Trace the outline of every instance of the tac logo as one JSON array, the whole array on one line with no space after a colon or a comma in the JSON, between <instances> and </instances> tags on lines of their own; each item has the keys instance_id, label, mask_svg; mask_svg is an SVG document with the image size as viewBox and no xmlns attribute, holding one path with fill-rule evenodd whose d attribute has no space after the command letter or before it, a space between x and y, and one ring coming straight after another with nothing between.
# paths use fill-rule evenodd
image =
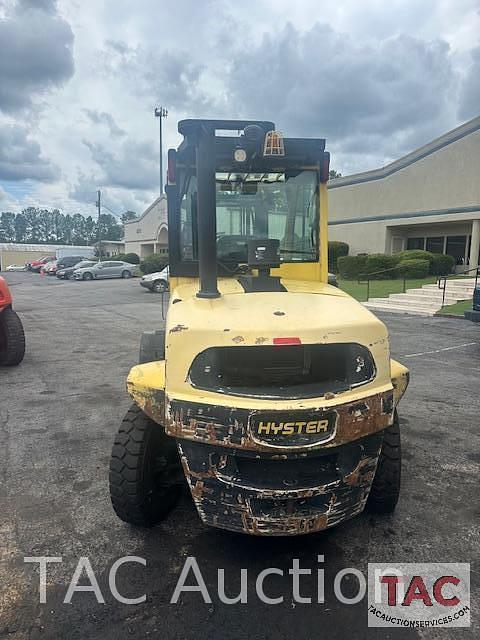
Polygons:
<instances>
[{"instance_id":1,"label":"tac logo","mask_svg":"<svg viewBox=\"0 0 480 640\"><path fill-rule=\"evenodd\" d=\"M412 563L388 564L370 563L368 571L368 623L370 627L410 627L414 628L443 627L470 627L470 565L466 563Z\"/></svg>"}]
</instances>

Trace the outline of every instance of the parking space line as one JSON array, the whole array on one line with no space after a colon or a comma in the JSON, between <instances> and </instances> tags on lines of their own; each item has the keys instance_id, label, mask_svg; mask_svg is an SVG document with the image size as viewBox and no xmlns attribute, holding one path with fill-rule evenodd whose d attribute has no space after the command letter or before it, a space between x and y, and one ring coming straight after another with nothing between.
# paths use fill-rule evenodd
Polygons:
<instances>
[{"instance_id":1,"label":"parking space line","mask_svg":"<svg viewBox=\"0 0 480 640\"><path fill-rule=\"evenodd\" d=\"M458 349L479 344L478 342L473 342L471 343L467 343L459 345L444 348L418 353L410 354L406 354L401 357L407 358L412 357L418 357L442 352L447 351Z\"/></svg>"}]
</instances>

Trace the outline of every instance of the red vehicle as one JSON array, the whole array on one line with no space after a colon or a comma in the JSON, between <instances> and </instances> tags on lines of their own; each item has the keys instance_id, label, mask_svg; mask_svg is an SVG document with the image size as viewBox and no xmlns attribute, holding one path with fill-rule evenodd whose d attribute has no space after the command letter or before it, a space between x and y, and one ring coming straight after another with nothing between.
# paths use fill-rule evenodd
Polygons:
<instances>
[{"instance_id":1,"label":"red vehicle","mask_svg":"<svg viewBox=\"0 0 480 640\"><path fill-rule=\"evenodd\" d=\"M25 351L25 337L22 322L12 307L12 297L7 284L4 278L0 277L0 365L11 366L19 364L23 359Z\"/></svg>"},{"instance_id":2,"label":"red vehicle","mask_svg":"<svg viewBox=\"0 0 480 640\"><path fill-rule=\"evenodd\" d=\"M28 269L29 270L37 272L40 272L41 267L47 263L48 262L56 260L56 256L43 256L43 257L37 260L31 262L26 265Z\"/></svg>"}]
</instances>

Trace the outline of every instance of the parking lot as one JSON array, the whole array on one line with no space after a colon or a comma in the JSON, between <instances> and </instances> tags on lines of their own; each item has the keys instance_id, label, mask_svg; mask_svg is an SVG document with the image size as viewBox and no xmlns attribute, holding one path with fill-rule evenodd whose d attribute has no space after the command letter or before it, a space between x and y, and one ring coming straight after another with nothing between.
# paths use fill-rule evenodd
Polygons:
<instances>
[{"instance_id":1,"label":"parking lot","mask_svg":"<svg viewBox=\"0 0 480 640\"><path fill-rule=\"evenodd\" d=\"M0 637L17 638L197 638L388 638L478 638L480 518L478 481L480 476L479 407L480 327L467 321L395 315L382 316L391 333L392 355L411 368L411 385L400 407L403 436L403 488L395 515L375 518L365 514L327 532L291 539L257 539L203 527L187 494L165 522L151 530L136 530L115 518L108 494L108 465L113 437L130 402L123 385L130 367L136 363L140 332L162 326L161 296L142 290L137 279L90 282L66 282L29 273L7 274L16 308L23 320L27 338L27 355L20 367L0 370ZM366 574L368 562L472 562L472 629L404 630L386 634L384 629L367 628L367 604L341 605L327 587L339 569L356 567ZM195 556L214 602L205 605L199 593L186 594L177 605L169 603L186 557ZM88 556L106 601L99 605L93 593L75 594L70 605L62 603L79 559ZM146 593L146 602L132 607L115 601L108 588L108 572L115 559L128 555L146 558L146 567L133 563L118 571L118 591L131 598ZM283 604L269 605L260 602L252 589L257 575L268 566L284 569L286 575L270 577L267 589L286 596ZM222 605L216 588L218 568L224 568L227 594L239 594L240 568L248 568L249 604ZM288 569L294 557L314 572L302 581L302 595L313 597L313 604L293 603ZM56 556L64 561L48 565L47 604L39 604L37 565L24 563L24 556ZM326 603L316 605L317 555L324 555Z\"/></svg>"}]
</instances>

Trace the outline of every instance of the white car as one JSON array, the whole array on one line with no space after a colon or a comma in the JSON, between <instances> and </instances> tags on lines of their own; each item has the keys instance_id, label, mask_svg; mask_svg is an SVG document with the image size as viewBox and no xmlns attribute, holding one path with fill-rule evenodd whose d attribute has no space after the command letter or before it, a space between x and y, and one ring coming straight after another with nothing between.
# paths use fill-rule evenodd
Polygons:
<instances>
[{"instance_id":1,"label":"white car","mask_svg":"<svg viewBox=\"0 0 480 640\"><path fill-rule=\"evenodd\" d=\"M158 293L162 293L169 290L169 269L168 265L161 271L147 274L142 277L140 281L140 285L148 289L153 292Z\"/></svg>"},{"instance_id":2,"label":"white car","mask_svg":"<svg viewBox=\"0 0 480 640\"><path fill-rule=\"evenodd\" d=\"M21 265L11 264L13 265L9 265L6 267L6 271L14 272L25 271L27 270L27 267L25 265Z\"/></svg>"}]
</instances>

